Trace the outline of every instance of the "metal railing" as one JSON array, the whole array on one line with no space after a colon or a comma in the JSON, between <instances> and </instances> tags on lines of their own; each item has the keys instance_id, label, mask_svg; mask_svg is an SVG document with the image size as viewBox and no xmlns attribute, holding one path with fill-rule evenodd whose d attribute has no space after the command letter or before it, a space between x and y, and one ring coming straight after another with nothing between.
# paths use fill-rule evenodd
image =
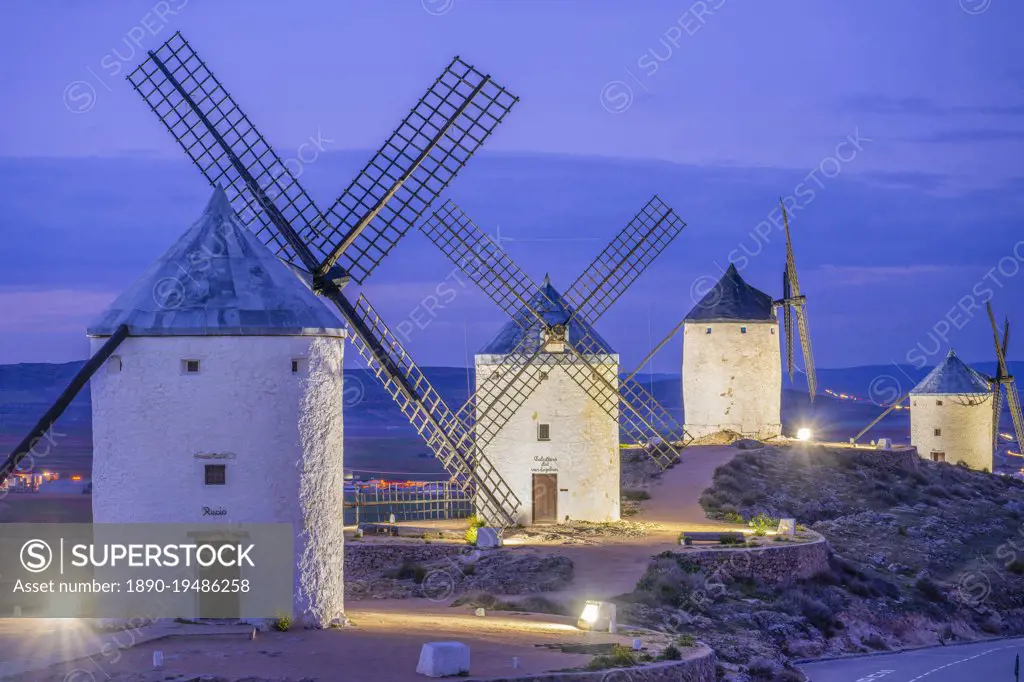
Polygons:
<instances>
[{"instance_id":1,"label":"metal railing","mask_svg":"<svg viewBox=\"0 0 1024 682\"><path fill-rule=\"evenodd\" d=\"M473 497L458 484L448 481L404 481L380 484L357 484L353 487L347 486L345 492L345 523L357 525L361 523L387 523L393 514L396 521L440 520L466 518L474 513Z\"/></svg>"}]
</instances>

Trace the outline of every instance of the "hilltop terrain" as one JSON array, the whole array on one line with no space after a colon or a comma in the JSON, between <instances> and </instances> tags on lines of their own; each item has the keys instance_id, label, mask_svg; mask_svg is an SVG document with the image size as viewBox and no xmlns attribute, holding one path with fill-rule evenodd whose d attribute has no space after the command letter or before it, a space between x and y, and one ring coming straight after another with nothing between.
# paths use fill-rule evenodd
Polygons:
<instances>
[{"instance_id":1,"label":"hilltop terrain","mask_svg":"<svg viewBox=\"0 0 1024 682\"><path fill-rule=\"evenodd\" d=\"M715 472L713 485L702 494L701 503L710 517L732 520L758 517L791 518L826 537L832 549L827 573L774 588L755 580L732 580L727 572L710 576L675 555L656 558L634 592L620 600L627 619L700 638L712 645L726 666L755 680L800 680L799 672L785 667L794 659L939 644L1024 632L1024 483L951 465L912 459L914 466L897 467L885 453L868 450L809 447L769 447L743 452Z\"/></svg>"}]
</instances>

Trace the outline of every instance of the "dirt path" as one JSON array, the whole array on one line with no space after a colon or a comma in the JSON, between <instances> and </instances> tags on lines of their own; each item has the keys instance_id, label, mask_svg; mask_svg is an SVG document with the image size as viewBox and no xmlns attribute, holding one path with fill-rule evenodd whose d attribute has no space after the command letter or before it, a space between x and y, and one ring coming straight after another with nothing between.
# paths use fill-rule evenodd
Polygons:
<instances>
[{"instance_id":1,"label":"dirt path","mask_svg":"<svg viewBox=\"0 0 1024 682\"><path fill-rule=\"evenodd\" d=\"M660 482L648 490L652 498L643 502L639 513L629 520L655 523L660 526L642 538L603 538L600 545L584 545L568 546L541 544L532 546L546 553L555 553L570 558L574 564L574 579L566 589L544 595L565 602L576 602L588 599L605 599L631 592L646 569L652 556L678 546L678 536L684 530L738 529L746 527L707 519L698 501L702 491L711 485L714 470L732 459L738 451L734 446L694 446L686 449L679 464L665 472Z\"/></svg>"}]
</instances>

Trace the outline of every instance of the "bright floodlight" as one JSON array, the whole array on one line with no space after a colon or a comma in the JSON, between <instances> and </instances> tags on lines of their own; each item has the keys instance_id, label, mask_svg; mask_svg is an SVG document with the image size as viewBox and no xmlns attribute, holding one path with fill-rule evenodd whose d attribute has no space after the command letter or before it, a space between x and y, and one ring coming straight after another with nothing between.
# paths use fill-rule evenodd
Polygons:
<instances>
[{"instance_id":1,"label":"bright floodlight","mask_svg":"<svg viewBox=\"0 0 1024 682\"><path fill-rule=\"evenodd\" d=\"M577 627L584 630L616 632L616 609L614 604L608 602L598 601L587 601L583 610L577 622Z\"/></svg>"},{"instance_id":2,"label":"bright floodlight","mask_svg":"<svg viewBox=\"0 0 1024 682\"><path fill-rule=\"evenodd\" d=\"M797 434L797 439L801 441L809 441L812 436L812 431L808 428L804 427L798 429Z\"/></svg>"}]
</instances>

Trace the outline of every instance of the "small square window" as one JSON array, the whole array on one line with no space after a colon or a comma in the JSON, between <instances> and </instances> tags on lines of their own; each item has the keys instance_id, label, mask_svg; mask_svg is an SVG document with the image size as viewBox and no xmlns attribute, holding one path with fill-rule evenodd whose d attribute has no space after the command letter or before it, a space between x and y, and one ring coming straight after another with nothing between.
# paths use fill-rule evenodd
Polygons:
<instances>
[{"instance_id":1,"label":"small square window","mask_svg":"<svg viewBox=\"0 0 1024 682\"><path fill-rule=\"evenodd\" d=\"M196 374L200 372L200 361L196 359L184 359L182 362L182 372L186 374Z\"/></svg>"},{"instance_id":2,"label":"small square window","mask_svg":"<svg viewBox=\"0 0 1024 682\"><path fill-rule=\"evenodd\" d=\"M306 358L295 358L291 360L291 371L294 375L302 372L306 369Z\"/></svg>"},{"instance_id":3,"label":"small square window","mask_svg":"<svg viewBox=\"0 0 1024 682\"><path fill-rule=\"evenodd\" d=\"M538 426L537 437L538 441L550 441L550 424L544 423L539 423Z\"/></svg>"},{"instance_id":4,"label":"small square window","mask_svg":"<svg viewBox=\"0 0 1024 682\"><path fill-rule=\"evenodd\" d=\"M770 330L771 335L774 335L775 333L775 328L773 327L771 327Z\"/></svg>"},{"instance_id":5,"label":"small square window","mask_svg":"<svg viewBox=\"0 0 1024 682\"><path fill-rule=\"evenodd\" d=\"M204 479L205 485L226 485L226 465L220 464L207 464L204 468Z\"/></svg>"},{"instance_id":6,"label":"small square window","mask_svg":"<svg viewBox=\"0 0 1024 682\"><path fill-rule=\"evenodd\" d=\"M943 401L941 399L937 399L936 401L936 405L938 406L942 406L943 405Z\"/></svg>"},{"instance_id":7,"label":"small square window","mask_svg":"<svg viewBox=\"0 0 1024 682\"><path fill-rule=\"evenodd\" d=\"M941 436L941 429L939 428L935 428L934 431L934 436Z\"/></svg>"},{"instance_id":8,"label":"small square window","mask_svg":"<svg viewBox=\"0 0 1024 682\"><path fill-rule=\"evenodd\" d=\"M741 334L746 334L747 332L747 327L744 326L740 328Z\"/></svg>"},{"instance_id":9,"label":"small square window","mask_svg":"<svg viewBox=\"0 0 1024 682\"><path fill-rule=\"evenodd\" d=\"M705 333L707 335L711 334L712 333L712 329L711 327L707 327Z\"/></svg>"}]
</instances>

